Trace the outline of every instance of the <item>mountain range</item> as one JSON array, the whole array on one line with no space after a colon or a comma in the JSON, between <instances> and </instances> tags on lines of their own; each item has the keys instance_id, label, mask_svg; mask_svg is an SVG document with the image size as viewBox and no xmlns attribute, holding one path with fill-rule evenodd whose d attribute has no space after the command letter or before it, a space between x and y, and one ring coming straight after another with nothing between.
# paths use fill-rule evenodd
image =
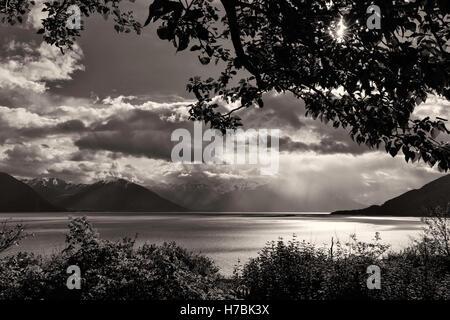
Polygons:
<instances>
[{"instance_id":1,"label":"mountain range","mask_svg":"<svg viewBox=\"0 0 450 320\"><path fill-rule=\"evenodd\" d=\"M326 212L330 212L339 208L345 208L354 209L363 207L364 206L338 194L330 190L325 190L319 194L313 193L299 194L295 197L284 195L277 190L269 186L265 185L251 190L236 190L226 193L219 198L209 204L206 209L213 211L236 212ZM325 202L320 200L325 198L329 200Z\"/></svg>"},{"instance_id":2,"label":"mountain range","mask_svg":"<svg viewBox=\"0 0 450 320\"><path fill-rule=\"evenodd\" d=\"M5 173L0 173L0 191L3 191L0 203L0 212L24 212L47 211L82 211L115 212L182 212L186 209L162 197L142 186L123 179L114 179L102 180L92 184L72 184L56 178L45 178L20 181Z\"/></svg>"},{"instance_id":3,"label":"mountain range","mask_svg":"<svg viewBox=\"0 0 450 320\"><path fill-rule=\"evenodd\" d=\"M401 216L423 216L427 214L427 209L438 206L445 207L450 201L450 175L446 175L431 182L418 189L411 190L399 196L389 200L381 205L374 205L364 209L354 210L336 211L331 214L364 215L369 215L380 216L384 215Z\"/></svg>"},{"instance_id":4,"label":"mountain range","mask_svg":"<svg viewBox=\"0 0 450 320\"><path fill-rule=\"evenodd\" d=\"M47 212L64 211L64 209L56 206L47 201L29 186L24 183L5 173L0 173L0 212Z\"/></svg>"},{"instance_id":5,"label":"mountain range","mask_svg":"<svg viewBox=\"0 0 450 320\"><path fill-rule=\"evenodd\" d=\"M380 205L374 205L364 209L357 209L363 206L332 192L310 196L311 194L301 195L295 199L286 197L267 186L261 186L250 189L238 189L223 193L216 192L202 184L177 186L177 188L154 188L156 193L142 186L123 179L112 179L102 180L92 184L73 184L57 178L41 178L20 181L5 173L0 173L0 212L40 212L67 211L128 212L183 212L191 209L199 211L220 212L272 212L276 211L293 212L332 211L338 208L347 208L331 214L364 215L423 216L427 208L439 205L443 206L450 202L450 175L444 176L427 184L418 190L411 190ZM324 207L320 200L322 196L332 200L330 207Z\"/></svg>"},{"instance_id":6,"label":"mountain range","mask_svg":"<svg viewBox=\"0 0 450 320\"><path fill-rule=\"evenodd\" d=\"M365 206L352 200L339 192L339 190L323 190L319 193L311 191L293 193L286 195L275 187L268 185L261 185L247 184L236 186L230 190L224 190L201 183L188 183L180 185L162 185L152 187L158 194L194 211L223 212L329 212L340 209L355 209L364 207Z\"/></svg>"}]
</instances>

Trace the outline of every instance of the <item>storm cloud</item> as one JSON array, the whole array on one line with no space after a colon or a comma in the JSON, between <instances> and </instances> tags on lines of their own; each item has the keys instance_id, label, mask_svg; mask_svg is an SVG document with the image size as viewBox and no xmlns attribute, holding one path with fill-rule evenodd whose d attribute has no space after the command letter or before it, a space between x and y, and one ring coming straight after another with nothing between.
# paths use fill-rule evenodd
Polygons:
<instances>
[{"instance_id":1,"label":"storm cloud","mask_svg":"<svg viewBox=\"0 0 450 320\"><path fill-rule=\"evenodd\" d=\"M102 18L87 19L85 29L74 51L63 55L55 48L43 43L41 38L26 28L37 28L40 16L33 16L24 28L4 27L0 31L0 170L24 178L51 176L77 182L90 182L109 176L122 177L142 184L178 201L184 199L189 207L237 190L253 190L263 187L274 191L278 198L293 201L332 201L327 198L337 197L364 204L379 203L386 199L432 180L440 175L435 169L428 168L421 163L412 165L399 158L394 159L382 152L358 145L351 140L346 129L338 129L307 117L304 103L290 94L269 93L264 96L264 108L251 107L235 113L243 119L244 129L280 129L280 169L278 174L269 177L261 176L257 168L247 165L176 165L169 160L173 144L169 137L175 129L185 128L192 132L193 123L188 120L188 106L194 99L185 89L187 79L193 75L209 76L217 71L216 67L205 67L200 64L194 53L189 52L176 54L171 44L158 40L154 28L145 29L143 35L116 35L110 22L105 23ZM435 98L418 107L415 114L448 117L448 102ZM147 4L140 2L135 5L144 9L142 17L148 12ZM339 194L330 196L332 190L339 190Z\"/></svg>"}]
</instances>

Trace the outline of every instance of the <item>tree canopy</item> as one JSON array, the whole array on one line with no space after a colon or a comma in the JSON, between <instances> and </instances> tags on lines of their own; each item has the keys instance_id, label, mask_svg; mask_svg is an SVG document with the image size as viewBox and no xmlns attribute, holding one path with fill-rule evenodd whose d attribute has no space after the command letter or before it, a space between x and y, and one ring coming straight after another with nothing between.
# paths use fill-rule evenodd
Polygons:
<instances>
[{"instance_id":1,"label":"tree canopy","mask_svg":"<svg viewBox=\"0 0 450 320\"><path fill-rule=\"evenodd\" d=\"M450 134L445 124L446 119L426 117L422 119L413 116L414 109L432 94L450 100L449 77L450 2L443 0L388 1L344 0L317 1L313 0L151 0L148 18L144 25L135 20L132 12L123 12L119 7L121 0L84 0L45 2L44 9L49 15L43 21L43 28L38 31L48 43L58 46L62 50L70 49L81 31L66 28L67 6L74 4L79 5L82 16L98 13L106 16L113 15L116 32L140 32L145 25L156 25L159 38L173 43L177 51L189 50L197 52L201 65L216 63L224 68L216 78L203 79L193 76L187 85L187 90L195 95L197 102L190 106L191 120L202 120L221 131L243 125L236 111L256 105L263 107L263 94L273 92L290 92L306 103L307 115L336 127L344 127L355 142L374 148L384 147L390 155L395 156L401 151L407 162L421 160L446 172L450 166L450 142L438 140L439 133ZM35 2L22 0L9 0L9 6L0 13L1 21L13 24L21 21ZM381 29L368 29L366 22L370 15L366 10L373 4L379 5L381 15ZM238 102L239 107L225 113L219 111L216 96L228 102Z\"/></svg>"}]
</instances>

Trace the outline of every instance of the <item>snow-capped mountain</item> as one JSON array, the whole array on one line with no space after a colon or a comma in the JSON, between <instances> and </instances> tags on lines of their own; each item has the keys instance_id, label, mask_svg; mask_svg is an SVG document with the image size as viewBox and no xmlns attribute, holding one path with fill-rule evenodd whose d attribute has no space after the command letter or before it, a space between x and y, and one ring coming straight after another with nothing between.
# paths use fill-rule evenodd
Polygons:
<instances>
[{"instance_id":1,"label":"snow-capped mountain","mask_svg":"<svg viewBox=\"0 0 450 320\"><path fill-rule=\"evenodd\" d=\"M172 202L161 197L157 194L144 187L123 179L119 178L104 179L92 184L73 184L57 178L42 178L25 181L31 187L39 194L50 202L73 211L128 211L155 212L159 211L163 212L186 211L186 209Z\"/></svg>"}]
</instances>

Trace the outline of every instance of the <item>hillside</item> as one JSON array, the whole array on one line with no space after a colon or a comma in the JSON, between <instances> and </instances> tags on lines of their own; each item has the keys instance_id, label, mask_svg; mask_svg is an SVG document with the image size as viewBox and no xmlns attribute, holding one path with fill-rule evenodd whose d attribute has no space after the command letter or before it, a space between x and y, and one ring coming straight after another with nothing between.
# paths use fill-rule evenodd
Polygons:
<instances>
[{"instance_id":1,"label":"hillside","mask_svg":"<svg viewBox=\"0 0 450 320\"><path fill-rule=\"evenodd\" d=\"M5 173L0 173L0 212L47 212L64 211L64 210L53 205L46 200L26 184Z\"/></svg>"},{"instance_id":2,"label":"hillside","mask_svg":"<svg viewBox=\"0 0 450 320\"><path fill-rule=\"evenodd\" d=\"M90 185L86 184L71 184L61 180L52 178L50 179L36 179L28 181L28 184L34 188L38 193L51 202L59 205L73 211L101 211L122 212L127 211L131 212L135 211L142 212L167 212L186 211L186 209L170 201L163 198L144 187L123 179L117 179L103 180Z\"/></svg>"},{"instance_id":3,"label":"hillside","mask_svg":"<svg viewBox=\"0 0 450 320\"><path fill-rule=\"evenodd\" d=\"M365 209L338 211L331 213L334 214L363 215L383 215L406 216L421 216L426 215L426 208L434 207L439 205L444 207L450 200L450 175L446 175L431 182L419 189L411 190L399 196L387 201L382 206L374 205Z\"/></svg>"},{"instance_id":4,"label":"hillside","mask_svg":"<svg viewBox=\"0 0 450 320\"><path fill-rule=\"evenodd\" d=\"M37 179L25 180L23 181L36 191L40 195L45 199L52 203L56 205L61 205L68 198L75 195L78 191L79 192L89 185L83 184L77 184L69 183L61 179L55 178L35 178Z\"/></svg>"}]
</instances>

